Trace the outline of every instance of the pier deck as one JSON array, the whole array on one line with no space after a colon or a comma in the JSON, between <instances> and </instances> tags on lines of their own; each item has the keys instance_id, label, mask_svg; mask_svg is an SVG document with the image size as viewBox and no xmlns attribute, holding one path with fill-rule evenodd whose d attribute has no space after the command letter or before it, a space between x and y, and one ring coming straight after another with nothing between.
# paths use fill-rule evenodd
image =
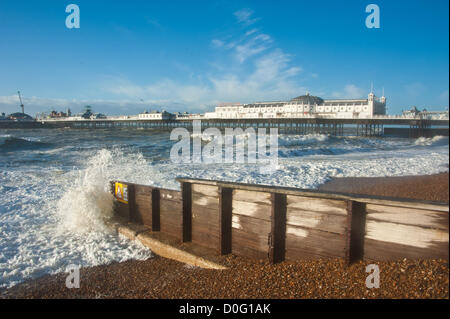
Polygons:
<instances>
[{"instance_id":1,"label":"pier deck","mask_svg":"<svg viewBox=\"0 0 450 319\"><path fill-rule=\"evenodd\" d=\"M335 136L344 135L345 128L353 128L358 136L376 136L384 134L384 126L391 126L400 127L408 130L409 137L428 136L433 135L433 130L438 128L441 135L448 135L449 120L407 118L385 117L366 119L359 119L351 118L347 119L331 118L306 117L304 118L278 118L256 119L208 119L204 118L194 119L158 120L126 119L113 119L75 120L70 121L60 120L46 120L40 121L41 127L52 128L59 128L66 127L83 129L87 128L91 129L96 128L104 129L125 128L135 128L169 130L178 127L183 127L192 130L195 119L201 121L201 129L215 127L220 129L231 128L241 128L245 130L247 128L277 128L279 133L308 134L315 133L337 135Z\"/></svg>"}]
</instances>

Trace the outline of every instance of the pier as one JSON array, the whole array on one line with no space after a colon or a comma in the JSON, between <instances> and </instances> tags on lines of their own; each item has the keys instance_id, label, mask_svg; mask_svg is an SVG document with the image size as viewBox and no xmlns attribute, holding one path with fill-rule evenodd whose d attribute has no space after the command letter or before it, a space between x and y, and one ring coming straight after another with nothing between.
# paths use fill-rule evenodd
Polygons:
<instances>
[{"instance_id":1,"label":"pier","mask_svg":"<svg viewBox=\"0 0 450 319\"><path fill-rule=\"evenodd\" d=\"M244 129L251 128L277 128L279 133L288 134L328 134L338 136L342 136L347 129L353 129L357 136L377 136L385 134L385 126L394 126L407 131L406 135L410 137L417 137L424 136L429 137L435 135L434 130L438 130L439 134L448 136L449 119L426 119L383 116L369 119L323 118L318 117L288 118L246 119L210 119L200 117L192 119L150 120L144 120L135 118L125 119L103 119L71 120L43 120L39 122L41 127L50 128L102 129L138 128L143 129L171 130L177 127L183 127L188 129L192 129L194 120L200 120L202 129L213 127L221 129L230 128L240 128ZM395 129L389 131L393 134L396 134ZM405 135L404 131L399 135Z\"/></svg>"}]
</instances>

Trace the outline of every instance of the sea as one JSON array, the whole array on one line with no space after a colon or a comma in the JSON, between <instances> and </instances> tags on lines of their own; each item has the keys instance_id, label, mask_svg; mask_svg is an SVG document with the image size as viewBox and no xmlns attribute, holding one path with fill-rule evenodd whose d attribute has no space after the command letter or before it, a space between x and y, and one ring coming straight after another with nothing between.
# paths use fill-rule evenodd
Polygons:
<instances>
[{"instance_id":1,"label":"sea","mask_svg":"<svg viewBox=\"0 0 450 319\"><path fill-rule=\"evenodd\" d=\"M174 163L170 158L170 151L176 141L170 139L170 132L132 129L105 130L99 129L18 129L10 130L2 129L0 133L0 288L8 288L27 280L66 271L70 264L85 267L120 262L131 259L144 260L152 257L151 251L138 243L130 241L114 233L105 223L112 216L113 198L109 191L109 180L120 180L173 189L180 189L176 176L313 189L335 177L376 177L432 174L448 171L449 157L448 137L421 138L415 139L387 137L355 137L350 133L341 137L325 135L278 135L278 163L275 170L262 173L258 165L251 163Z\"/></svg>"}]
</instances>

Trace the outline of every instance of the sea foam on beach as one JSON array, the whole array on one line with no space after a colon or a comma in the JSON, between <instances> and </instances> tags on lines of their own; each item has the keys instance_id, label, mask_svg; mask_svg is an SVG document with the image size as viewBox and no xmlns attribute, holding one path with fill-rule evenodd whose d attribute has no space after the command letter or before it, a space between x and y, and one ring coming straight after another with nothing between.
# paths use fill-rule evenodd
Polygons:
<instances>
[{"instance_id":1,"label":"sea foam on beach","mask_svg":"<svg viewBox=\"0 0 450 319\"><path fill-rule=\"evenodd\" d=\"M143 246L117 236L104 224L112 215L112 197L109 193L109 180L121 180L175 189L179 189L179 185L174 179L179 176L304 188L315 188L333 177L374 177L431 174L448 171L448 137L438 137L425 139L338 137L323 135L279 135L278 169L270 174L261 174L258 164L173 164L169 158L170 148L176 141L169 141L169 133L131 130L13 130L0 133L0 287L9 287L25 280L64 271L68 265L75 264L83 267L135 259L145 259L151 257L151 252Z\"/></svg>"}]
</instances>

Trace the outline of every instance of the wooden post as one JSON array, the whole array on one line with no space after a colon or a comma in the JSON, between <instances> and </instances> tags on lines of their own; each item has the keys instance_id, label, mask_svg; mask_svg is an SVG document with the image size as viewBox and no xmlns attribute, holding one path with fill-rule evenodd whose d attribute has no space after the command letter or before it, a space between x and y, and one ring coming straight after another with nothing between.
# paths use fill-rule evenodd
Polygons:
<instances>
[{"instance_id":1,"label":"wooden post","mask_svg":"<svg viewBox=\"0 0 450 319\"><path fill-rule=\"evenodd\" d=\"M220 232L219 236L220 244L220 254L223 255L230 254L232 251L232 189L219 187L219 214Z\"/></svg>"},{"instance_id":2,"label":"wooden post","mask_svg":"<svg viewBox=\"0 0 450 319\"><path fill-rule=\"evenodd\" d=\"M364 252L364 239L365 235L366 213L366 204L350 200L347 200L347 223L346 246L346 255L345 253L346 264L349 265L354 262L363 258Z\"/></svg>"},{"instance_id":3,"label":"wooden post","mask_svg":"<svg viewBox=\"0 0 450 319\"><path fill-rule=\"evenodd\" d=\"M286 208L287 210L286 195L284 194L272 193L271 196L272 207L271 210L271 233L269 239L269 262L274 263L284 261L285 257L286 226Z\"/></svg>"},{"instance_id":4,"label":"wooden post","mask_svg":"<svg viewBox=\"0 0 450 319\"><path fill-rule=\"evenodd\" d=\"M152 189L152 231L160 231L160 190L158 189Z\"/></svg>"},{"instance_id":5,"label":"wooden post","mask_svg":"<svg viewBox=\"0 0 450 319\"><path fill-rule=\"evenodd\" d=\"M183 182L181 186L182 196L182 242L188 242L192 241L192 187L191 183Z\"/></svg>"},{"instance_id":6,"label":"wooden post","mask_svg":"<svg viewBox=\"0 0 450 319\"><path fill-rule=\"evenodd\" d=\"M128 197L129 217L129 221L134 222L136 221L136 209L135 190L135 186L133 185L129 185L128 183L127 187L128 191Z\"/></svg>"}]
</instances>

